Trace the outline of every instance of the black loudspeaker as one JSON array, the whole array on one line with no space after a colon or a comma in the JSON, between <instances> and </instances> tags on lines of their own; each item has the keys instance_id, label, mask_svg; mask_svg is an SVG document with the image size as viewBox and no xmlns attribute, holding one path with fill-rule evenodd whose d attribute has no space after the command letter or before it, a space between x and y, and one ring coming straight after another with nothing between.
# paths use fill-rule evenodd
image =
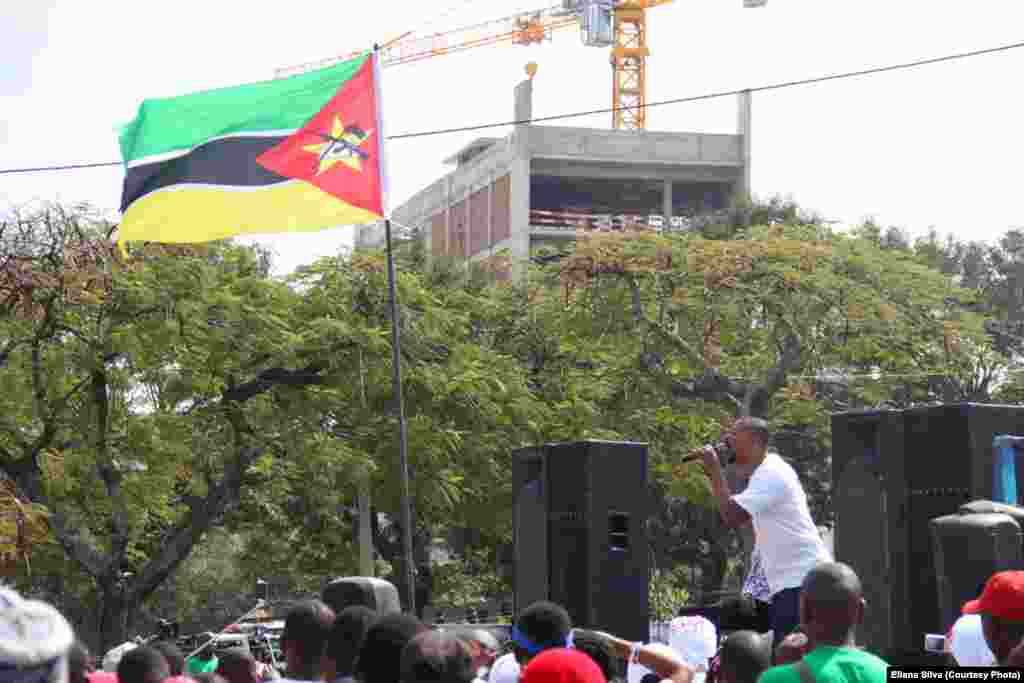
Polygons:
<instances>
[{"instance_id":1,"label":"black loudspeaker","mask_svg":"<svg viewBox=\"0 0 1024 683\"><path fill-rule=\"evenodd\" d=\"M383 615L401 612L401 605L397 588L391 583L385 580L371 577L343 577L332 581L324 588L321 600L337 613L350 606L359 605L365 606L377 611L379 615Z\"/></svg>"},{"instance_id":2,"label":"black loudspeaker","mask_svg":"<svg viewBox=\"0 0 1024 683\"><path fill-rule=\"evenodd\" d=\"M549 600L566 607L575 627L600 629L626 639L647 641L649 633L649 553L644 529L647 515L647 444L582 440L520 450L514 453L513 482L515 497L515 613L539 600Z\"/></svg>"},{"instance_id":3,"label":"black loudspeaker","mask_svg":"<svg viewBox=\"0 0 1024 683\"><path fill-rule=\"evenodd\" d=\"M952 624L960 616L963 603L980 596L980 588L992 574L1001 571L1022 568L1022 534L1020 524L1011 516L997 513L965 514L961 513L935 518L930 523L933 543L935 548L935 567L938 595L940 624Z\"/></svg>"},{"instance_id":4,"label":"black loudspeaker","mask_svg":"<svg viewBox=\"0 0 1024 683\"><path fill-rule=\"evenodd\" d=\"M1024 407L971 404L953 404L900 411L873 411L840 413L832 416L832 477L836 559L853 567L862 580L868 606L858 638L861 644L896 661L904 653L921 652L925 633L943 633L950 625L940 619L933 545L929 523L934 518L955 513L968 500L993 497L993 438L999 434L1024 434Z\"/></svg>"}]
</instances>

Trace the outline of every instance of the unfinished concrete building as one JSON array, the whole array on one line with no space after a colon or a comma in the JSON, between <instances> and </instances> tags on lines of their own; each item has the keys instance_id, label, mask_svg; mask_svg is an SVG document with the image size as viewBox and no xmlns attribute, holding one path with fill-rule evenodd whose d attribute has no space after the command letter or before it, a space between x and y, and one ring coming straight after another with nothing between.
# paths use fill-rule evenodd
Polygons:
<instances>
[{"instance_id":1,"label":"unfinished concrete building","mask_svg":"<svg viewBox=\"0 0 1024 683\"><path fill-rule=\"evenodd\" d=\"M611 130L519 124L506 138L483 138L473 141L445 161L455 168L393 211L396 223L421 229L429 257L479 261L507 252L510 264L494 271L500 279L523 275L528 257L541 245L572 240L583 230L621 230L638 223L657 228L685 228L687 218L725 207L736 197L749 192L750 146L750 95L740 96L739 131L734 135ZM526 80L515 88L515 121L532 119L532 81ZM355 246L373 249L384 243L383 226L362 228Z\"/></svg>"}]
</instances>

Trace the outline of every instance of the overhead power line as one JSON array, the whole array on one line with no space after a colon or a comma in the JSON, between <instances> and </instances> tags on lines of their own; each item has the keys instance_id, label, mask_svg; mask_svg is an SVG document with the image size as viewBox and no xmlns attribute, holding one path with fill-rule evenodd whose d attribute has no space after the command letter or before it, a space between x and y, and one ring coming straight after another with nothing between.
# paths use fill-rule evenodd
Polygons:
<instances>
[{"instance_id":1,"label":"overhead power line","mask_svg":"<svg viewBox=\"0 0 1024 683\"><path fill-rule=\"evenodd\" d=\"M782 89L914 68L945 62L1008 51L1024 47L1024 41L995 47L890 65L803 79L782 82L750 88L709 93L700 95L649 102L640 106L648 108L708 100L737 95L746 92L759 92ZM511 126L562 120L615 112L618 108L610 107L521 120L516 120L400 134L388 136L387 140L397 140L433 136ZM6 169L0 169L0 174L28 173L119 166L121 161L88 163Z\"/></svg>"},{"instance_id":2,"label":"overhead power line","mask_svg":"<svg viewBox=\"0 0 1024 683\"><path fill-rule=\"evenodd\" d=\"M87 163L37 167L31 168L9 169L0 170L0 174L26 173L50 171L57 171L104 167L122 165L122 162L107 162Z\"/></svg>"}]
</instances>

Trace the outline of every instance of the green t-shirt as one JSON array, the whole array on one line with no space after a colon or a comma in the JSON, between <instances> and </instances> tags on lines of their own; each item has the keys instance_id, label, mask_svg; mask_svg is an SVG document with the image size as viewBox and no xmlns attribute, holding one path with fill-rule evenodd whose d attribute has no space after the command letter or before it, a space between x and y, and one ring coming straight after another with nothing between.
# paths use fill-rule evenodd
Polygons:
<instances>
[{"instance_id":1,"label":"green t-shirt","mask_svg":"<svg viewBox=\"0 0 1024 683\"><path fill-rule=\"evenodd\" d=\"M816 683L884 683L887 679L888 664L877 656L859 649L829 646L820 646L805 655L804 660L814 675ZM792 664L770 668L759 677L758 683L802 683L799 674Z\"/></svg>"},{"instance_id":2,"label":"green t-shirt","mask_svg":"<svg viewBox=\"0 0 1024 683\"><path fill-rule=\"evenodd\" d=\"M186 672L190 674L215 673L219 663L217 656L207 660L201 659L197 657L192 657L187 660L186 667Z\"/></svg>"}]
</instances>

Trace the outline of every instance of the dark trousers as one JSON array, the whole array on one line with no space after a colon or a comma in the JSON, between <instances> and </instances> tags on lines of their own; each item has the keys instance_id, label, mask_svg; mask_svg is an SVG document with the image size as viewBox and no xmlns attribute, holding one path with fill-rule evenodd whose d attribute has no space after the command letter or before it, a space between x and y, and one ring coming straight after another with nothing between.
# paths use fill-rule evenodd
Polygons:
<instances>
[{"instance_id":1,"label":"dark trousers","mask_svg":"<svg viewBox=\"0 0 1024 683\"><path fill-rule=\"evenodd\" d=\"M773 650L778 647L784 638L798 626L800 621L799 608L800 587L792 587L779 592L772 596L772 618L771 623L773 635Z\"/></svg>"}]
</instances>

